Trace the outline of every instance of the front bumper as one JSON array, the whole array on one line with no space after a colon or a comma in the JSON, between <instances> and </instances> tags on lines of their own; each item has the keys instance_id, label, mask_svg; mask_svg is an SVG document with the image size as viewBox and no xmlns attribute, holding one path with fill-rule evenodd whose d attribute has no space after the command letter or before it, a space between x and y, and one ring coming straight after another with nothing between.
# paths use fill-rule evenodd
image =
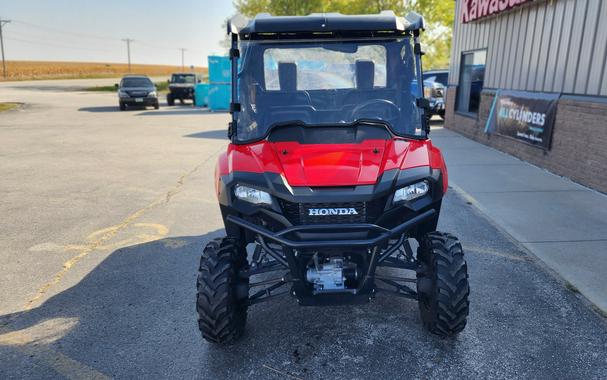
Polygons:
<instances>
[{"instance_id":1,"label":"front bumper","mask_svg":"<svg viewBox=\"0 0 607 380\"><path fill-rule=\"evenodd\" d=\"M296 249L317 248L367 248L386 244L390 239L401 235L421 224L435 218L437 213L435 209L429 209L410 219L390 229L373 224L366 223L356 224L321 224L292 226L276 232L270 230L234 215L228 215L226 220L249 231L287 247ZM356 232L363 231L368 233L369 237L360 239L334 239L335 235L348 236L348 232Z\"/></svg>"},{"instance_id":2,"label":"front bumper","mask_svg":"<svg viewBox=\"0 0 607 380\"><path fill-rule=\"evenodd\" d=\"M150 106L158 104L158 98L156 97L121 97L120 99L119 97L119 102L128 106Z\"/></svg>"},{"instance_id":3,"label":"front bumper","mask_svg":"<svg viewBox=\"0 0 607 380\"><path fill-rule=\"evenodd\" d=\"M192 87L187 87L183 88L177 87L170 87L170 96L171 96L175 99L193 99L194 97L194 88Z\"/></svg>"},{"instance_id":4,"label":"front bumper","mask_svg":"<svg viewBox=\"0 0 607 380\"><path fill-rule=\"evenodd\" d=\"M377 267L384 266L409 270L417 270L417 263L399 260L391 257L406 240L402 234L436 218L438 212L434 209L430 209L390 229L373 224L346 224L300 225L288 227L275 232L234 215L228 215L227 221L240 227L257 236L258 244L272 257L278 268L274 267L273 271L283 268L289 271L276 286L292 283L290 294L297 298L299 305L306 306L366 303L378 289L375 284ZM357 262L365 264L356 267L361 270L356 286L336 291L316 291L306 279L306 272L315 252L326 251L331 252L339 251L350 258L358 256ZM349 231L359 230L369 231L373 236L363 239L326 239L326 233L339 233L347 235ZM414 299L418 296L411 290L401 287L406 293L394 292L398 295ZM283 246L278 252L270 246L269 242ZM252 302L262 296L262 292L258 292ZM380 277L376 278L385 281L391 280ZM305 238L300 237L299 234L304 234Z\"/></svg>"},{"instance_id":5,"label":"front bumper","mask_svg":"<svg viewBox=\"0 0 607 380\"><path fill-rule=\"evenodd\" d=\"M430 100L430 110L429 110L431 115L444 115L445 113L445 107L444 100L441 98L434 98Z\"/></svg>"}]
</instances>

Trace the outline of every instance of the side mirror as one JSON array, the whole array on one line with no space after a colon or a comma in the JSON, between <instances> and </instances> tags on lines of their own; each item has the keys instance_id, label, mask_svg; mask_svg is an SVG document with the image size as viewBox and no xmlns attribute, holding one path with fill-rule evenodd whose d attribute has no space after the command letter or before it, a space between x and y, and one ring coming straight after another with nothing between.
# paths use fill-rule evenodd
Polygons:
<instances>
[{"instance_id":1,"label":"side mirror","mask_svg":"<svg viewBox=\"0 0 607 380\"><path fill-rule=\"evenodd\" d=\"M170 84L171 82L171 80L169 79L167 79L167 83Z\"/></svg>"},{"instance_id":2,"label":"side mirror","mask_svg":"<svg viewBox=\"0 0 607 380\"><path fill-rule=\"evenodd\" d=\"M115 83L114 85L115 89L118 89L119 88L119 84Z\"/></svg>"}]
</instances>

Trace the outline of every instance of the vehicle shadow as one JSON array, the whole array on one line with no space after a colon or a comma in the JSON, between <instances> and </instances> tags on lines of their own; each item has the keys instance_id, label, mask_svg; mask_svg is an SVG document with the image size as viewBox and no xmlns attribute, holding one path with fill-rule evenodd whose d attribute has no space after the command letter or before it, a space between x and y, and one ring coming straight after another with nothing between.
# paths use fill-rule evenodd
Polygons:
<instances>
[{"instance_id":1,"label":"vehicle shadow","mask_svg":"<svg viewBox=\"0 0 607 380\"><path fill-rule=\"evenodd\" d=\"M227 134L227 127L224 129L217 130L203 131L186 135L182 136L184 137L193 138L216 139L222 140L226 140L228 139Z\"/></svg>"},{"instance_id":2,"label":"vehicle shadow","mask_svg":"<svg viewBox=\"0 0 607 380\"><path fill-rule=\"evenodd\" d=\"M132 378L134 373L150 373L150 378L167 377L158 375L170 367L173 353L186 349L191 361L198 362L198 352L201 348L202 342L197 326L195 307L196 279L200 255L206 242L223 234L222 228L200 236L172 237L117 249L74 286L50 298L39 306L31 310L0 316L0 356L16 358L8 365L3 364L0 373L19 373L27 367L42 364L30 356L50 357L47 352L52 351L102 373L122 378ZM131 372L127 375L117 368ZM137 363L135 368L126 363Z\"/></svg>"},{"instance_id":3,"label":"vehicle shadow","mask_svg":"<svg viewBox=\"0 0 607 380\"><path fill-rule=\"evenodd\" d=\"M146 112L142 112L137 114L137 116L154 116L183 115L202 114L209 113L209 111L205 109L194 107L190 105L184 105L182 106L171 106L170 109L165 109L161 106L160 110L146 110Z\"/></svg>"},{"instance_id":4,"label":"vehicle shadow","mask_svg":"<svg viewBox=\"0 0 607 380\"><path fill-rule=\"evenodd\" d=\"M88 112L99 113L116 112L120 112L118 105L114 105L116 106L103 106L87 107L83 107L78 109L79 112Z\"/></svg>"}]
</instances>

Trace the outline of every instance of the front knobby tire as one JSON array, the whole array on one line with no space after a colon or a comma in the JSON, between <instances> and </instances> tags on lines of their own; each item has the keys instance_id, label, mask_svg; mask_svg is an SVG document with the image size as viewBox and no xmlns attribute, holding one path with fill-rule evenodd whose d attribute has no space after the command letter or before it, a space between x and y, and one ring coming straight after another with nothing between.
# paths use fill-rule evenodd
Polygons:
<instances>
[{"instance_id":1,"label":"front knobby tire","mask_svg":"<svg viewBox=\"0 0 607 380\"><path fill-rule=\"evenodd\" d=\"M435 334L442 336L454 336L465 328L469 311L469 285L467 267L462 247L457 237L450 234L438 232L430 232L423 237L418 248L418 258L421 267L417 274L417 288L419 297L418 301L422 320L425 328Z\"/></svg>"},{"instance_id":2,"label":"front knobby tire","mask_svg":"<svg viewBox=\"0 0 607 380\"><path fill-rule=\"evenodd\" d=\"M233 239L223 238L213 240L206 245L202 254L197 282L197 310L199 317L198 322L203 338L209 342L221 344L232 344L241 337L244 331L247 315L248 279L239 279L238 271L246 266L246 249Z\"/></svg>"}]
</instances>

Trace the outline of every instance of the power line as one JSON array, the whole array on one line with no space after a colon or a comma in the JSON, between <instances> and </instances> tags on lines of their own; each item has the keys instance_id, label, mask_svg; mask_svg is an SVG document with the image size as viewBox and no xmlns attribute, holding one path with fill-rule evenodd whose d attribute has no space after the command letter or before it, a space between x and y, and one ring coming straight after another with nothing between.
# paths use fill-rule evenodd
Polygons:
<instances>
[{"instance_id":1,"label":"power line","mask_svg":"<svg viewBox=\"0 0 607 380\"><path fill-rule=\"evenodd\" d=\"M37 41L48 42L52 44L57 44L93 48L113 49L120 48L124 45L120 39L112 40L78 40L72 37L57 35L53 33L28 28L24 29L22 26L15 24L11 24L10 31L5 32L5 37L10 37L32 41Z\"/></svg>"},{"instance_id":2,"label":"power line","mask_svg":"<svg viewBox=\"0 0 607 380\"><path fill-rule=\"evenodd\" d=\"M28 22L17 20L13 20L13 22L19 24L35 28L42 30L49 31L62 34L74 36L82 38L98 39L107 40L112 40L116 41L120 39L116 37L101 36L99 35L86 34L78 32L72 32L59 29L52 27L45 26L34 24Z\"/></svg>"},{"instance_id":3,"label":"power line","mask_svg":"<svg viewBox=\"0 0 607 380\"><path fill-rule=\"evenodd\" d=\"M0 18L0 47L2 58L3 72L3 76L5 80L7 77L6 67L5 58L4 48L3 35L2 30L3 26L11 22L11 20L4 20Z\"/></svg>"},{"instance_id":4,"label":"power line","mask_svg":"<svg viewBox=\"0 0 607 380\"><path fill-rule=\"evenodd\" d=\"M116 37L112 37L69 31L36 24L20 20L12 20L13 23L47 32L73 36L86 39L92 39L119 42L120 41L127 43L127 55L129 70L131 70L131 43L136 42L138 46L169 51L169 50L176 51L181 51L182 69L185 68L185 51L197 53L203 53L201 49L180 48L164 46L159 46L139 40L136 41L130 38L126 38L120 39ZM45 46L74 50L101 52L111 52L114 50L104 49L79 47L72 45L68 46L40 40L34 35L30 35L30 39L22 38L17 32L16 38L12 37L14 33L11 28L11 37L3 37L9 40L16 41L24 43ZM4 63L4 48L2 38L2 31L0 26L0 40L2 51L4 74L6 77L6 71ZM10 20L0 20L3 21L2 25L12 21Z\"/></svg>"},{"instance_id":5,"label":"power line","mask_svg":"<svg viewBox=\"0 0 607 380\"><path fill-rule=\"evenodd\" d=\"M10 37L5 37L6 40L15 41L41 46L55 47L60 48L75 50L87 51L100 52L113 52L113 50L105 49L92 49L65 45L57 44L50 42L41 41L39 40L35 41L26 39Z\"/></svg>"},{"instance_id":6,"label":"power line","mask_svg":"<svg viewBox=\"0 0 607 380\"><path fill-rule=\"evenodd\" d=\"M19 24L30 27L62 34L83 38L101 39L102 40L115 41L124 40L117 37L104 36L98 35L89 34L85 34L78 32L73 32L31 23L19 20L13 20L13 23ZM179 50L178 48L166 46L161 46L149 43L145 41L137 40L137 45L141 44L151 48L159 49L172 50ZM202 50L197 49L193 49L187 48L187 50L194 51L202 52Z\"/></svg>"},{"instance_id":7,"label":"power line","mask_svg":"<svg viewBox=\"0 0 607 380\"><path fill-rule=\"evenodd\" d=\"M148 43L144 41L138 40L137 39L137 43L138 47L140 45L144 47L163 50L171 50L169 51L181 50L181 48L170 47L166 46L161 46ZM188 51L193 52L202 52L204 51L200 49L184 48Z\"/></svg>"}]
</instances>

